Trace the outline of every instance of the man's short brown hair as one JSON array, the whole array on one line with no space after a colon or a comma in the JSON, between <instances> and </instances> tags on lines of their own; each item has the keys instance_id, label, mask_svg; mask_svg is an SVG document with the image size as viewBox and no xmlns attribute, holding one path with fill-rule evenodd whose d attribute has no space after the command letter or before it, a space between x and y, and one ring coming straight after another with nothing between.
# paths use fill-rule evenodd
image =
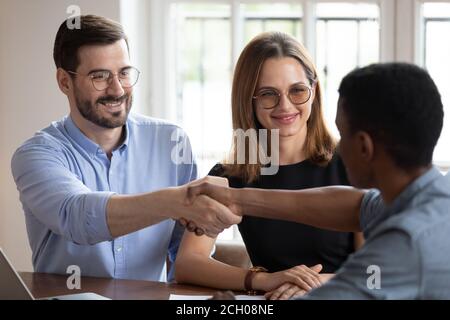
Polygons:
<instances>
[{"instance_id":1,"label":"man's short brown hair","mask_svg":"<svg viewBox=\"0 0 450 320\"><path fill-rule=\"evenodd\" d=\"M71 19L80 19L80 28L69 28L67 19L60 25L55 40L53 54L56 67L64 69L68 71L75 71L79 64L78 53L78 49L85 45L106 45L111 44L122 39L126 41L128 48L128 40L123 28L119 23L104 17L93 15L82 15Z\"/></svg>"}]
</instances>

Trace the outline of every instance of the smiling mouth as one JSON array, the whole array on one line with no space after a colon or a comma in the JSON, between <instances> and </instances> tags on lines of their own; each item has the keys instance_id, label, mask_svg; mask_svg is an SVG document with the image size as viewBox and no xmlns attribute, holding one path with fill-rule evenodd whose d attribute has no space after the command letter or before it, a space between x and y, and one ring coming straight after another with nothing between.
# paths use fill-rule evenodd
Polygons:
<instances>
[{"instance_id":1,"label":"smiling mouth","mask_svg":"<svg viewBox=\"0 0 450 320\"><path fill-rule=\"evenodd\" d=\"M113 108L116 107L120 106L123 102L123 100L119 100L121 101L109 102L99 102L99 104L101 104L107 107Z\"/></svg>"},{"instance_id":2,"label":"smiling mouth","mask_svg":"<svg viewBox=\"0 0 450 320\"><path fill-rule=\"evenodd\" d=\"M97 102L98 105L102 105L107 112L117 112L122 110L123 109L122 104L125 104L127 100L127 96L123 96L117 98L111 97L100 99Z\"/></svg>"},{"instance_id":3,"label":"smiling mouth","mask_svg":"<svg viewBox=\"0 0 450 320\"><path fill-rule=\"evenodd\" d=\"M299 113L295 113L297 114L293 114L281 116L273 116L274 119L278 121L284 122L288 122L293 121L298 115L299 117Z\"/></svg>"}]
</instances>

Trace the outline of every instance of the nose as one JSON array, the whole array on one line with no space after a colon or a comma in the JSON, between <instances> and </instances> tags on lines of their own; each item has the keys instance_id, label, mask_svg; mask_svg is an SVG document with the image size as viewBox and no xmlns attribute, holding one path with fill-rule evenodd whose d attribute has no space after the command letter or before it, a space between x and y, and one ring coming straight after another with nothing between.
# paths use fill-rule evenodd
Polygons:
<instances>
[{"instance_id":1,"label":"nose","mask_svg":"<svg viewBox=\"0 0 450 320\"><path fill-rule=\"evenodd\" d=\"M283 110L287 110L291 108L292 104L289 99L287 95L288 94L281 94L278 106L277 106L278 108Z\"/></svg>"},{"instance_id":2,"label":"nose","mask_svg":"<svg viewBox=\"0 0 450 320\"><path fill-rule=\"evenodd\" d=\"M121 84L117 75L113 75L107 88L107 93L111 95L118 96L123 96L125 92L125 91Z\"/></svg>"}]
</instances>

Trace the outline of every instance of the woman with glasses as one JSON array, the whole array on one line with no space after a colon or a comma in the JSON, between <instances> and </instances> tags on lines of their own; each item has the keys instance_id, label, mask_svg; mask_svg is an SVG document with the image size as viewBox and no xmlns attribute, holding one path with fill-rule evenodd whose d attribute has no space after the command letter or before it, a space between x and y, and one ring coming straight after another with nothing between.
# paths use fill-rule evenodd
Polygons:
<instances>
[{"instance_id":1,"label":"woman with glasses","mask_svg":"<svg viewBox=\"0 0 450 320\"><path fill-rule=\"evenodd\" d=\"M279 165L277 173L273 175L261 175L264 164L247 161L242 164L235 161L244 150L234 141L228 164L218 164L211 171L209 175L227 177L231 187L239 188L248 187L270 189L303 189L323 186L348 184L344 167L336 151L336 142L329 132L323 119L320 83L312 60L304 47L292 37L278 32L260 34L243 49L235 69L232 91L232 117L234 130L265 129L279 134L279 148L264 148L262 141L257 140L258 150L267 150L272 153L278 151ZM176 280L180 283L188 283L223 289L244 290L254 293L260 291L266 293L266 297L273 299L290 297L320 286L327 278L326 274L333 274L347 258L362 242L362 235L328 231L292 222L244 216L239 229L254 267L249 270L228 265L210 258L216 240L186 231L179 250L176 263ZM286 289L271 293L282 286ZM250 160L248 154L244 158Z\"/></svg>"}]
</instances>

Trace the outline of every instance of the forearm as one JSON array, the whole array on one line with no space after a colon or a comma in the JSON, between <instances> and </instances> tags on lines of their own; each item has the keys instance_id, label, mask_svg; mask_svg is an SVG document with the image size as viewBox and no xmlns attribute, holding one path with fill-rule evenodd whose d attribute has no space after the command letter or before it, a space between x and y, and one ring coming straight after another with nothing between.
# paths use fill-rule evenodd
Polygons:
<instances>
[{"instance_id":1,"label":"forearm","mask_svg":"<svg viewBox=\"0 0 450 320\"><path fill-rule=\"evenodd\" d=\"M248 270L232 266L231 266L197 253L191 253L184 255L178 255L176 262L176 273L175 278L178 283L186 283L221 289L238 290L244 290L244 281L247 271Z\"/></svg>"},{"instance_id":2,"label":"forearm","mask_svg":"<svg viewBox=\"0 0 450 320\"><path fill-rule=\"evenodd\" d=\"M174 213L178 205L177 200L179 197L175 194L179 191L174 188L169 188L163 190L137 195L115 195L110 198L107 204L106 212L107 218L107 223L112 236L117 237L136 231L155 224L169 218L175 218ZM172 212L167 208L173 208Z\"/></svg>"},{"instance_id":3,"label":"forearm","mask_svg":"<svg viewBox=\"0 0 450 320\"><path fill-rule=\"evenodd\" d=\"M292 221L327 229L341 231L360 231L359 218L360 207L364 191L349 187L340 187L329 187L317 188L293 191L281 190L267 190L246 188L244 189L233 189L231 195L236 205L240 207L243 214L251 216Z\"/></svg>"}]
</instances>

